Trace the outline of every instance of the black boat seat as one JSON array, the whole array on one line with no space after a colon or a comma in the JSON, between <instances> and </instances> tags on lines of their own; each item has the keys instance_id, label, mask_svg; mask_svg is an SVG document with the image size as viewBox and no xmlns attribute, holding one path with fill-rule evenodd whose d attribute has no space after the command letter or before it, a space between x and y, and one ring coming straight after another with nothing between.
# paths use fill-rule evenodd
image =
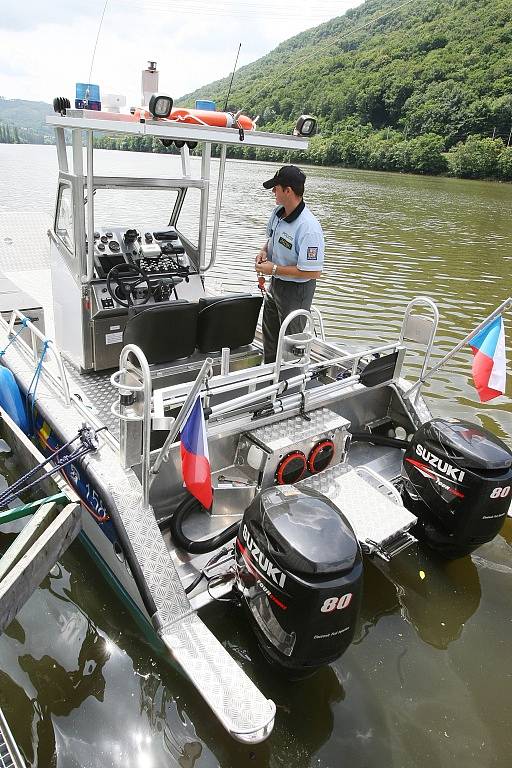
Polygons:
<instances>
[{"instance_id":1,"label":"black boat seat","mask_svg":"<svg viewBox=\"0 0 512 768\"><path fill-rule=\"evenodd\" d=\"M130 307L127 322L123 336L123 345L132 344L139 346L144 353L150 365L170 363L181 358L190 357L196 348L198 315L199 308L197 303L180 300L173 300L145 306Z\"/></svg>"},{"instance_id":2,"label":"black boat seat","mask_svg":"<svg viewBox=\"0 0 512 768\"><path fill-rule=\"evenodd\" d=\"M258 319L263 299L259 296L248 294L233 294L224 296L200 298L197 338L197 348L202 353L219 351L223 348L234 350L252 343L254 339Z\"/></svg>"}]
</instances>

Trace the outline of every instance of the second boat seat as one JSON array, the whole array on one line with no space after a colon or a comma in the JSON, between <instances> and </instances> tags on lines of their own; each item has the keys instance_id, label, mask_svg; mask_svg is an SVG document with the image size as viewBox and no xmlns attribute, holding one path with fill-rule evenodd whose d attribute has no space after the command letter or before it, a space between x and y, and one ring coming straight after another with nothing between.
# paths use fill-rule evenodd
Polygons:
<instances>
[{"instance_id":1,"label":"second boat seat","mask_svg":"<svg viewBox=\"0 0 512 768\"><path fill-rule=\"evenodd\" d=\"M198 304L194 302L172 300L150 305L130 308L128 321L123 336L123 344L134 344L140 347L144 353L150 365L170 363L181 358L188 358L194 353L197 338Z\"/></svg>"},{"instance_id":2,"label":"second boat seat","mask_svg":"<svg viewBox=\"0 0 512 768\"><path fill-rule=\"evenodd\" d=\"M254 339L259 314L263 300L261 296L246 294L233 294L224 296L200 298L197 338L197 348L202 353L219 351L223 348L237 349L252 343Z\"/></svg>"}]
</instances>

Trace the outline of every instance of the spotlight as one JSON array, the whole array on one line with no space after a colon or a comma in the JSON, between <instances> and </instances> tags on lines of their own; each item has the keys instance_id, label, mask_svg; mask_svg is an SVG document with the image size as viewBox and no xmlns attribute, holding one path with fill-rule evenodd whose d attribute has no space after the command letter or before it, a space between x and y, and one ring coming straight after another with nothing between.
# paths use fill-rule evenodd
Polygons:
<instances>
[{"instance_id":1,"label":"spotlight","mask_svg":"<svg viewBox=\"0 0 512 768\"><path fill-rule=\"evenodd\" d=\"M163 118L167 118L171 112L173 105L173 99L169 96L162 94L154 94L150 97L149 104L149 111L155 119Z\"/></svg>"},{"instance_id":2,"label":"spotlight","mask_svg":"<svg viewBox=\"0 0 512 768\"><path fill-rule=\"evenodd\" d=\"M312 137L316 133L317 125L317 120L315 117L308 115L301 115L298 119L294 128L293 135L297 135L305 137Z\"/></svg>"}]
</instances>

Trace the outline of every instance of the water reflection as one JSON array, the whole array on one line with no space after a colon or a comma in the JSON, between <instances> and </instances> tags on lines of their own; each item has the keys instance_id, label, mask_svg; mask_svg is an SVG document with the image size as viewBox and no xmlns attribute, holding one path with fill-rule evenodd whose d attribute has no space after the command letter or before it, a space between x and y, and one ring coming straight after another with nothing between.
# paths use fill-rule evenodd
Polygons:
<instances>
[{"instance_id":1,"label":"water reflection","mask_svg":"<svg viewBox=\"0 0 512 768\"><path fill-rule=\"evenodd\" d=\"M396 557L388 563L367 560L365 566L365 591L362 610L364 633L383 616L399 611L402 618L414 627L422 641L437 649L444 650L454 641L460 638L466 624L479 607L482 592L477 568L470 555L450 562L440 559L433 554L417 545Z\"/></svg>"}]
</instances>

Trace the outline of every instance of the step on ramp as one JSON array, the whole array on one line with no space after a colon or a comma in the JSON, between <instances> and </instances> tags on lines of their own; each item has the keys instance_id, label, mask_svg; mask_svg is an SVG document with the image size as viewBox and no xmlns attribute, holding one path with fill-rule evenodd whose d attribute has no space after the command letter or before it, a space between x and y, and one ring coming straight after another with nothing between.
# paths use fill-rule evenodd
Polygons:
<instances>
[{"instance_id":1,"label":"step on ramp","mask_svg":"<svg viewBox=\"0 0 512 768\"><path fill-rule=\"evenodd\" d=\"M213 711L221 723L233 738L244 743L256 744L267 738L272 731L276 709L274 702L266 699L222 645L196 615L192 614L174 625L171 631L162 635L162 639L180 666L186 671L189 678Z\"/></svg>"}]
</instances>

